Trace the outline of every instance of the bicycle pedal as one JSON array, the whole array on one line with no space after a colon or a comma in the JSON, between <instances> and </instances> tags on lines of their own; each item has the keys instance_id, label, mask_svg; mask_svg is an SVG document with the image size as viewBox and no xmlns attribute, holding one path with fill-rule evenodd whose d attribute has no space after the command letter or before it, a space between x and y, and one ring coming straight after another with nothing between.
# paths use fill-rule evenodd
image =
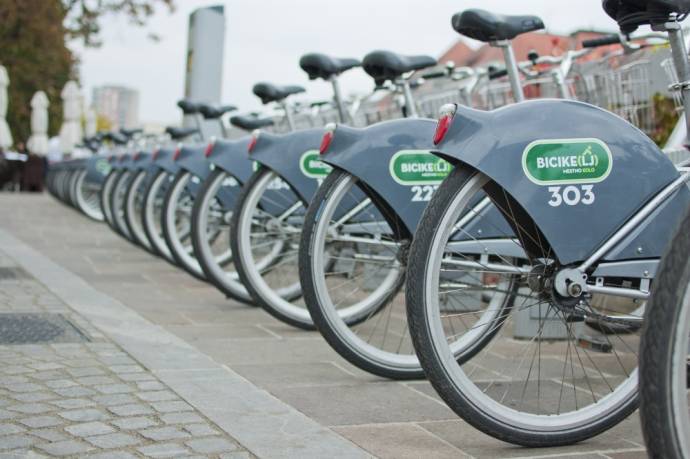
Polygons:
<instances>
[{"instance_id":1,"label":"bicycle pedal","mask_svg":"<svg viewBox=\"0 0 690 459\"><path fill-rule=\"evenodd\" d=\"M612 352L613 347L608 341L599 339L587 335L583 335L578 338L578 343L579 347L602 353L608 353Z\"/></svg>"}]
</instances>

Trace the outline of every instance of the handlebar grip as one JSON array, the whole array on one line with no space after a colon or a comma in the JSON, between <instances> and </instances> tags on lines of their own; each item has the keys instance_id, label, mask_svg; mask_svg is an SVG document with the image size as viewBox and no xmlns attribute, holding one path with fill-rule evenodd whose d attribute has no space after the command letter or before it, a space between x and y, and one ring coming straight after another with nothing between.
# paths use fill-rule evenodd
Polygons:
<instances>
[{"instance_id":1,"label":"handlebar grip","mask_svg":"<svg viewBox=\"0 0 690 459\"><path fill-rule=\"evenodd\" d=\"M503 77L507 75L508 73L507 69L503 68L504 69L500 69L490 70L488 74L488 78L491 80Z\"/></svg>"},{"instance_id":2,"label":"handlebar grip","mask_svg":"<svg viewBox=\"0 0 690 459\"><path fill-rule=\"evenodd\" d=\"M602 37L583 41L581 45L585 48L595 48L601 46L616 44L620 43L620 35L610 35Z\"/></svg>"},{"instance_id":3,"label":"handlebar grip","mask_svg":"<svg viewBox=\"0 0 690 459\"><path fill-rule=\"evenodd\" d=\"M420 75L421 77L422 78L426 80L431 79L448 77L449 73L446 71L438 71L434 72L430 72Z\"/></svg>"}]
</instances>

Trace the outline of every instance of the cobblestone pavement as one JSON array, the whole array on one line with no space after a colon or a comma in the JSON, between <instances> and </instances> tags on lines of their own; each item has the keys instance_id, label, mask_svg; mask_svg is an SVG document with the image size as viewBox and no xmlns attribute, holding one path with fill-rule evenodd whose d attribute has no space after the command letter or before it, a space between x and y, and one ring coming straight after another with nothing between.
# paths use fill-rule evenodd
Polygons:
<instances>
[{"instance_id":1,"label":"cobblestone pavement","mask_svg":"<svg viewBox=\"0 0 690 459\"><path fill-rule=\"evenodd\" d=\"M636 414L610 431L586 442L564 448L528 449L508 445L480 433L462 421L443 404L428 383L421 381L395 382L369 375L350 365L334 352L317 333L297 330L275 320L260 309L245 306L225 299L213 288L194 279L163 261L147 254L114 234L106 225L92 222L48 196L0 194L0 215L12 215L0 221L0 235L5 231L79 277L96 289L113 298L192 346L218 364L235 372L255 386L358 446L371 455L384 458L530 457L633 458L646 457ZM260 454L235 435L256 456L269 457L273 454ZM142 442L149 441L137 433Z\"/></svg>"},{"instance_id":2,"label":"cobblestone pavement","mask_svg":"<svg viewBox=\"0 0 690 459\"><path fill-rule=\"evenodd\" d=\"M190 456L233 458L251 457L248 452L148 371L129 355L99 332L86 320L72 311L35 279L17 268L13 261L0 251L0 269L13 275L0 277L0 450L16 457L49 455L109 458ZM36 333L27 335L26 321L13 331L7 326L18 316L50 320ZM41 344L4 344L8 337L14 338L14 342L33 341ZM55 328L56 321L73 328L66 333Z\"/></svg>"}]
</instances>

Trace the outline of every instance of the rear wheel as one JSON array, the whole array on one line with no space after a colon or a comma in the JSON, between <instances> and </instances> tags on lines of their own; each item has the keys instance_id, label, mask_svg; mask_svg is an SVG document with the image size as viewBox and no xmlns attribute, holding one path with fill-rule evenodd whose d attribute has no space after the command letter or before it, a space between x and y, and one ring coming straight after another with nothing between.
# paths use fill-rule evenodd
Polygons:
<instances>
[{"instance_id":1,"label":"rear wheel","mask_svg":"<svg viewBox=\"0 0 690 459\"><path fill-rule=\"evenodd\" d=\"M113 230L114 226L113 216L110 205L110 196L113 190L114 185L120 172L119 170L112 169L108 174L105 179L99 195L101 211L102 211L106 222Z\"/></svg>"},{"instance_id":2,"label":"rear wheel","mask_svg":"<svg viewBox=\"0 0 690 459\"><path fill-rule=\"evenodd\" d=\"M641 417L644 436L649 452L653 457L679 459L690 457L690 360L690 212L681 225L657 273L655 287L645 319L645 328L642 336L640 365Z\"/></svg>"},{"instance_id":3,"label":"rear wheel","mask_svg":"<svg viewBox=\"0 0 690 459\"><path fill-rule=\"evenodd\" d=\"M141 220L147 172L144 169L136 172L127 189L124 199L124 219L128 229L135 241L149 252L156 253L145 234Z\"/></svg>"},{"instance_id":4,"label":"rear wheel","mask_svg":"<svg viewBox=\"0 0 690 459\"><path fill-rule=\"evenodd\" d=\"M253 304L251 297L242 283L235 268L230 241L232 237L230 231L230 222L233 207L240 189L240 184L236 179L222 169L216 168L203 183L199 191L193 207L192 218L192 240L196 257L207 278L228 297L249 304Z\"/></svg>"},{"instance_id":5,"label":"rear wheel","mask_svg":"<svg viewBox=\"0 0 690 459\"><path fill-rule=\"evenodd\" d=\"M273 316L285 322L300 328L313 329L313 323L308 311L300 299L302 294L298 273L298 262L299 240L303 222L305 206L301 199L282 178L268 168L263 168L253 174L244 186L237 200L233 213L231 224L231 246L236 268L241 280L254 300Z\"/></svg>"},{"instance_id":6,"label":"rear wheel","mask_svg":"<svg viewBox=\"0 0 690 459\"><path fill-rule=\"evenodd\" d=\"M124 208L125 196L132 174L131 170L122 170L118 176L110 194L110 206L113 222L113 226L117 233L129 240L134 242L124 219Z\"/></svg>"},{"instance_id":7,"label":"rear wheel","mask_svg":"<svg viewBox=\"0 0 690 459\"><path fill-rule=\"evenodd\" d=\"M411 238L398 219L367 186L345 171L335 169L324 181L313 198L307 211L300 247L300 277L307 306L316 326L332 347L342 356L360 368L383 377L398 379L419 378L423 373L409 337L404 300L405 254Z\"/></svg>"},{"instance_id":8,"label":"rear wheel","mask_svg":"<svg viewBox=\"0 0 690 459\"><path fill-rule=\"evenodd\" d=\"M406 294L411 335L422 365L434 388L455 412L473 426L501 440L532 447L564 445L584 440L611 428L630 414L637 406L637 363L640 326L645 305L636 300L601 294L586 294L576 298L561 298L555 290L556 274L562 270L537 225L509 194L485 175L457 166L435 193L421 220L411 248ZM605 286L639 287L641 279L597 278ZM465 345L469 358L457 360L457 347ZM490 341L477 339L478 334L489 337ZM596 330L587 323L596 323Z\"/></svg>"},{"instance_id":9,"label":"rear wheel","mask_svg":"<svg viewBox=\"0 0 690 459\"><path fill-rule=\"evenodd\" d=\"M177 264L169 249L162 233L162 210L164 198L167 192L171 179L170 174L164 170L158 170L150 181L144 195L141 220L144 231L149 242L155 250L172 264Z\"/></svg>"},{"instance_id":10,"label":"rear wheel","mask_svg":"<svg viewBox=\"0 0 690 459\"><path fill-rule=\"evenodd\" d=\"M98 185L90 183L86 180L87 170L81 170L76 178L74 185L75 189L74 194L77 207L87 216L92 219L98 221L104 221L104 216L100 208L99 198L100 192L100 188Z\"/></svg>"},{"instance_id":11,"label":"rear wheel","mask_svg":"<svg viewBox=\"0 0 690 459\"><path fill-rule=\"evenodd\" d=\"M195 256L191 239L192 215L192 209L195 198L189 187L193 175L186 171L179 171L171 183L164 200L162 211L162 232L171 254L178 264L189 273L200 280L205 280L205 276Z\"/></svg>"}]
</instances>

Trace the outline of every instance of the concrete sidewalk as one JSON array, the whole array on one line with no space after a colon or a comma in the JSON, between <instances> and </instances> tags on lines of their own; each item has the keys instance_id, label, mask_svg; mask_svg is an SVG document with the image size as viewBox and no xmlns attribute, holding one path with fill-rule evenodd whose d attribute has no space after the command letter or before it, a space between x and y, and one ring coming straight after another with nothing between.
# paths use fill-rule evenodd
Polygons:
<instances>
[{"instance_id":1,"label":"concrete sidewalk","mask_svg":"<svg viewBox=\"0 0 690 459\"><path fill-rule=\"evenodd\" d=\"M298 330L280 323L261 310L227 300L214 289L115 235L106 225L93 222L45 195L0 194L0 250L39 282L84 324L82 328L136 361L142 370L190 407L221 438L236 448L227 454L252 454L262 457L463 457L536 457L540 456L645 457L637 414L608 433L584 443L564 448L531 450L502 443L484 435L464 423L441 402L427 382L391 382L360 371L340 358L317 333ZM0 451L9 450L8 441L0 427ZM2 346L2 352L20 352L18 346ZM143 452L131 447L128 452L139 456ZM95 352L85 345L84 352ZM114 373L104 368L109 378ZM184 441L176 443L190 448ZM0 292L5 291L0 279Z\"/></svg>"}]
</instances>

